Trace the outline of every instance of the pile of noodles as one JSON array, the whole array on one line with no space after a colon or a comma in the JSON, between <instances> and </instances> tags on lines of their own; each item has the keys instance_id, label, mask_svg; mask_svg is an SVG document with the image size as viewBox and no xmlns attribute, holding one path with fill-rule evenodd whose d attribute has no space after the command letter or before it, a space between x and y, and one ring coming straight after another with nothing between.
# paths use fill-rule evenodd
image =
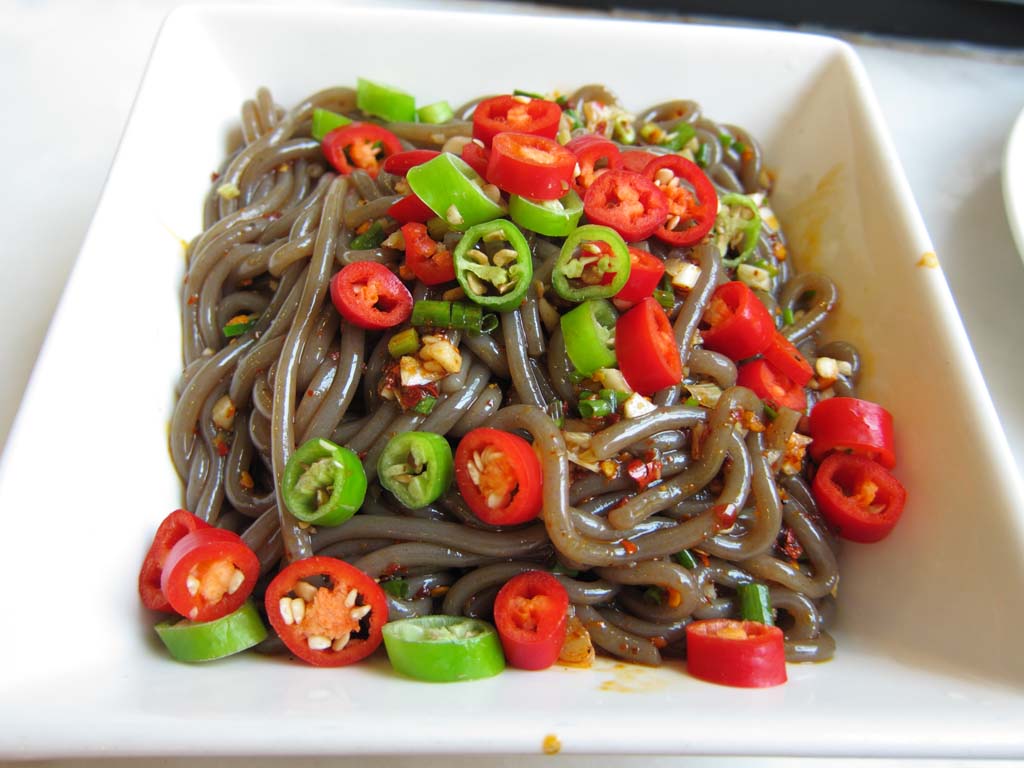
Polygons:
<instances>
[{"instance_id":1,"label":"pile of noodles","mask_svg":"<svg viewBox=\"0 0 1024 768\"><path fill-rule=\"evenodd\" d=\"M522 308L501 315L499 329L488 335L453 334L464 360L460 372L441 380L438 403L429 415L406 411L378 391L390 332L368 332L342 321L327 295L330 277L346 264L369 259L397 268L404 254L394 249L350 250L354 229L382 215L398 197L392 176L335 175L309 132L316 106L358 117L353 88L333 88L313 95L289 112L277 107L265 89L242 107L242 145L216 174L205 203L203 231L189 246L182 298L184 367L170 435L172 461L185 483L185 506L204 520L238 532L259 556L263 582L285 563L318 553L344 559L376 578L402 574L410 599L388 598L391 618L437 613L488 616L496 590L513 575L531 569L554 570L597 648L626 659L654 665L684 637L684 628L693 618L738 617L737 586L755 581L768 584L791 661L828 659L835 649L825 626L838 576L834 542L822 524L804 476L773 472L772 464L799 423L799 414L784 411L761 432L736 428L737 408L761 416L763 405L749 390L735 387L735 363L696 344L701 317L715 286L731 278L715 245L672 250L653 239L646 246L661 258L678 257L700 264L699 282L670 311L688 384L712 381L725 392L713 408L679 404L689 397L682 385L658 393L656 411L599 430L589 438L594 458L616 461L614 477L572 465L565 439L593 430L591 423L570 417L561 430L544 410L551 401L563 400L572 414L576 397L561 333L549 314L560 305L545 298L560 241L531 234L536 279ZM376 462L389 438L407 430L425 430L457 438L480 425L520 432L535 441L543 468L543 513L536 522L504 530L478 522L453 487L433 505L408 511L376 483ZM362 511L339 527L317 529L301 524L284 508L277 482L294 447L314 437L325 437L362 455L370 486ZM765 226L755 255L778 269L771 292L758 292L776 315L795 309L797 321L780 329L812 361L821 354L851 362L854 373L835 382L836 394L851 394L858 356L846 343L817 348L820 324L837 300L835 286L820 274L793 274L791 259L779 259L781 234ZM638 114L635 124L690 122L709 149L706 171L721 192L767 193L770 182L757 141L738 127L712 122L694 102L671 102ZM387 124L409 147L442 147L454 137L471 136L471 102L447 125ZM662 462L662 480L640 491L625 469L626 458L653 455ZM224 323L241 312L259 317L253 328L237 339L224 338ZM741 513L730 531L717 530L715 505L735 504ZM588 86L569 97L571 104L615 99L598 86ZM681 598L672 605L651 599L650 586L673 590ZM685 548L698 554L693 571L670 558ZM441 289L410 284L415 299L439 298Z\"/></svg>"}]
</instances>

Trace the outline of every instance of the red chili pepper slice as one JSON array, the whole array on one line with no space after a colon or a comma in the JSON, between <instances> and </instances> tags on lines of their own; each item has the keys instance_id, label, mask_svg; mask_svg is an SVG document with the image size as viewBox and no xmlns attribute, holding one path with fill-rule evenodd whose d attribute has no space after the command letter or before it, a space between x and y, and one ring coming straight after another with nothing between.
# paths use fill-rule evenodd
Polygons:
<instances>
[{"instance_id":1,"label":"red chili pepper slice","mask_svg":"<svg viewBox=\"0 0 1024 768\"><path fill-rule=\"evenodd\" d=\"M878 462L887 469L892 469L896 463L894 440L893 417L884 407L872 402L850 397L835 397L818 402L810 413L810 433L813 440L809 448L812 457L818 462L832 450L857 453Z\"/></svg>"},{"instance_id":2,"label":"red chili pepper slice","mask_svg":"<svg viewBox=\"0 0 1024 768\"><path fill-rule=\"evenodd\" d=\"M402 152L402 146L397 136L383 128L372 123L354 122L348 125L334 129L324 136L321 145L326 158L340 174L347 175L358 168L364 170L374 178L380 173L382 160L390 156Z\"/></svg>"},{"instance_id":3,"label":"red chili pepper slice","mask_svg":"<svg viewBox=\"0 0 1024 768\"><path fill-rule=\"evenodd\" d=\"M608 226L617 232L628 242L636 242L650 237L658 228L663 226L668 209L668 202L663 192L651 181L637 173L621 170L612 170L599 175L586 192L584 210L587 217L592 223Z\"/></svg>"},{"instance_id":4,"label":"red chili pepper slice","mask_svg":"<svg viewBox=\"0 0 1024 768\"><path fill-rule=\"evenodd\" d=\"M464 146L461 153L461 158L477 172L485 181L490 157L490 149L482 146L474 141L470 141Z\"/></svg>"},{"instance_id":5,"label":"red chili pepper slice","mask_svg":"<svg viewBox=\"0 0 1024 768\"><path fill-rule=\"evenodd\" d=\"M171 548L161 573L161 589L173 610L194 622L212 621L232 612L242 605L254 588L259 574L259 561L255 554L236 533L223 529L204 527L186 534Z\"/></svg>"},{"instance_id":6,"label":"red chili pepper slice","mask_svg":"<svg viewBox=\"0 0 1024 768\"><path fill-rule=\"evenodd\" d=\"M631 269L627 282L614 298L625 302L637 302L647 297L652 296L665 272L665 266L663 261L650 253L629 245ZM601 283L610 284L615 274L606 274Z\"/></svg>"},{"instance_id":7,"label":"red chili pepper slice","mask_svg":"<svg viewBox=\"0 0 1024 768\"><path fill-rule=\"evenodd\" d=\"M332 301L339 312L349 322L368 330L378 330L395 326L409 319L413 305L413 299L410 292L397 276L381 264L363 261L344 266L332 279L330 285Z\"/></svg>"},{"instance_id":8,"label":"red chili pepper slice","mask_svg":"<svg viewBox=\"0 0 1024 768\"><path fill-rule=\"evenodd\" d=\"M714 185L696 164L678 155L670 154L653 159L644 170L644 175L653 182L660 181L660 188L667 197L668 205L667 219L654 234L663 241L676 246L689 246L698 243L711 229L717 216L718 200ZM668 176L666 170L673 175Z\"/></svg>"},{"instance_id":9,"label":"red chili pepper slice","mask_svg":"<svg viewBox=\"0 0 1024 768\"><path fill-rule=\"evenodd\" d=\"M507 661L514 667L530 670L547 669L557 660L565 639L569 598L566 590L558 580L549 573L541 571L527 571L509 580L499 591L494 604L494 619Z\"/></svg>"},{"instance_id":10,"label":"red chili pepper slice","mask_svg":"<svg viewBox=\"0 0 1024 768\"><path fill-rule=\"evenodd\" d=\"M268 585L265 596L266 614L276 633L295 656L314 666L337 667L354 663L373 653L382 641L382 628L387 621L388 611L385 593L379 585L364 572L338 559L320 555L292 563L280 572Z\"/></svg>"},{"instance_id":11,"label":"red chili pepper slice","mask_svg":"<svg viewBox=\"0 0 1024 768\"><path fill-rule=\"evenodd\" d=\"M424 223L437 216L416 194L409 194L391 205L387 210L387 214L400 223L417 222Z\"/></svg>"},{"instance_id":12,"label":"red chili pepper slice","mask_svg":"<svg viewBox=\"0 0 1024 768\"><path fill-rule=\"evenodd\" d=\"M456 280L452 255L444 246L431 238L425 225L418 223L409 223L400 228L405 242L406 265L420 281L427 285L435 285Z\"/></svg>"},{"instance_id":13,"label":"red chili pepper slice","mask_svg":"<svg viewBox=\"0 0 1024 768\"><path fill-rule=\"evenodd\" d=\"M687 667L690 674L705 681L735 687L769 687L784 683L787 679L785 660L784 636L781 629L757 622L726 619L713 619L691 622L686 628Z\"/></svg>"},{"instance_id":14,"label":"red chili pepper slice","mask_svg":"<svg viewBox=\"0 0 1024 768\"><path fill-rule=\"evenodd\" d=\"M751 389L759 398L776 406L784 406L800 412L806 410L807 403L805 390L764 359L759 359L739 365L736 384Z\"/></svg>"},{"instance_id":15,"label":"red chili pepper slice","mask_svg":"<svg viewBox=\"0 0 1024 768\"><path fill-rule=\"evenodd\" d=\"M173 610L161 588L161 575L168 556L174 545L186 535L194 531L211 527L199 518L186 510L178 509L166 517L159 525L150 548L145 557L139 574L139 593L144 606L152 610L169 612Z\"/></svg>"},{"instance_id":16,"label":"red chili pepper slice","mask_svg":"<svg viewBox=\"0 0 1024 768\"><path fill-rule=\"evenodd\" d=\"M439 151L424 149L401 151L386 157L382 164L382 170L397 176L405 176L410 168L424 163L439 155Z\"/></svg>"},{"instance_id":17,"label":"red chili pepper slice","mask_svg":"<svg viewBox=\"0 0 1024 768\"><path fill-rule=\"evenodd\" d=\"M888 536L902 514L908 494L901 483L879 464L863 456L853 454L833 453L819 467L812 484L812 490L820 511L827 521L838 530L839 535L849 540L862 543L878 542Z\"/></svg>"},{"instance_id":18,"label":"red chili pepper slice","mask_svg":"<svg viewBox=\"0 0 1024 768\"><path fill-rule=\"evenodd\" d=\"M493 139L497 134L508 131L530 134L554 139L557 133L562 113L561 109L556 103L541 99L529 99L524 102L524 97L502 95L481 101L474 110L473 119L473 138L481 140L486 146L490 146Z\"/></svg>"},{"instance_id":19,"label":"red chili pepper slice","mask_svg":"<svg viewBox=\"0 0 1024 768\"><path fill-rule=\"evenodd\" d=\"M538 200L554 200L565 195L571 181L576 161L574 155L567 149L552 139L523 133L504 132L497 135L493 139L485 178L506 192Z\"/></svg>"},{"instance_id":20,"label":"red chili pepper slice","mask_svg":"<svg viewBox=\"0 0 1024 768\"><path fill-rule=\"evenodd\" d=\"M640 150L629 150L620 154L620 168L642 174L650 162L661 156L656 154Z\"/></svg>"},{"instance_id":21,"label":"red chili pepper slice","mask_svg":"<svg viewBox=\"0 0 1024 768\"><path fill-rule=\"evenodd\" d=\"M672 327L663 309L653 297L647 297L619 317L616 326L615 346L619 367L628 384L639 393L647 395L680 382L682 378L682 368L678 348Z\"/></svg>"},{"instance_id":22,"label":"red chili pepper slice","mask_svg":"<svg viewBox=\"0 0 1024 768\"><path fill-rule=\"evenodd\" d=\"M456 484L470 509L480 520L492 525L514 525L530 521L540 513L542 506L542 474L539 460L530 443L517 435L489 428L477 428L466 434L459 443L454 456Z\"/></svg>"},{"instance_id":23,"label":"red chili pepper slice","mask_svg":"<svg viewBox=\"0 0 1024 768\"><path fill-rule=\"evenodd\" d=\"M579 170L572 179L572 187L582 198L597 177L606 171L618 169L622 163L622 157L618 145L603 136L595 134L588 134L571 139L564 147L575 155Z\"/></svg>"},{"instance_id":24,"label":"red chili pepper slice","mask_svg":"<svg viewBox=\"0 0 1024 768\"><path fill-rule=\"evenodd\" d=\"M810 364L793 344L776 330L769 345L763 352L764 359L800 387L805 386L813 376L813 370Z\"/></svg>"},{"instance_id":25,"label":"red chili pepper slice","mask_svg":"<svg viewBox=\"0 0 1024 768\"><path fill-rule=\"evenodd\" d=\"M722 353L735 361L743 360L763 352L771 342L775 329L770 313L749 287L738 280L718 286L702 319L709 327L701 330L703 345L710 350Z\"/></svg>"}]
</instances>

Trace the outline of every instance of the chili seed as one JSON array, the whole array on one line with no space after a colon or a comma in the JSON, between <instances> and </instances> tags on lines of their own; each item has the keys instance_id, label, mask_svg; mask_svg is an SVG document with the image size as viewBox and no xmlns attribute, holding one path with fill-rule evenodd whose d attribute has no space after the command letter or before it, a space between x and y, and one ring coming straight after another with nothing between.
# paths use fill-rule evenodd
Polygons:
<instances>
[{"instance_id":1,"label":"chili seed","mask_svg":"<svg viewBox=\"0 0 1024 768\"><path fill-rule=\"evenodd\" d=\"M311 602L315 599L317 592L316 588L312 585L305 581L299 580L291 590L297 595L307 602Z\"/></svg>"},{"instance_id":2,"label":"chili seed","mask_svg":"<svg viewBox=\"0 0 1024 768\"><path fill-rule=\"evenodd\" d=\"M336 651L340 651L344 649L347 645L349 641L351 633L345 633L344 635L334 640L331 646L332 650Z\"/></svg>"},{"instance_id":3,"label":"chili seed","mask_svg":"<svg viewBox=\"0 0 1024 768\"><path fill-rule=\"evenodd\" d=\"M279 602L279 612L286 625L291 625L295 623L292 608L292 602L290 598L286 597L282 597Z\"/></svg>"},{"instance_id":4,"label":"chili seed","mask_svg":"<svg viewBox=\"0 0 1024 768\"><path fill-rule=\"evenodd\" d=\"M345 606L349 608L353 607L355 605L358 595L357 591L353 589L354 590L350 590L346 596L345 602Z\"/></svg>"},{"instance_id":5,"label":"chili seed","mask_svg":"<svg viewBox=\"0 0 1024 768\"><path fill-rule=\"evenodd\" d=\"M662 184L669 184L675 176L674 172L668 168L660 168L655 175L655 182Z\"/></svg>"},{"instance_id":6,"label":"chili seed","mask_svg":"<svg viewBox=\"0 0 1024 768\"><path fill-rule=\"evenodd\" d=\"M188 575L186 582L187 590L190 595L195 596L198 592L201 585L199 579L192 575Z\"/></svg>"},{"instance_id":7,"label":"chili seed","mask_svg":"<svg viewBox=\"0 0 1024 768\"><path fill-rule=\"evenodd\" d=\"M233 595L241 587L245 580L245 575L240 569L235 568L232 574L228 587L228 594Z\"/></svg>"},{"instance_id":8,"label":"chili seed","mask_svg":"<svg viewBox=\"0 0 1024 768\"><path fill-rule=\"evenodd\" d=\"M294 598L291 602L291 611L294 622L298 624L302 622L305 616L306 604L302 598Z\"/></svg>"},{"instance_id":9,"label":"chili seed","mask_svg":"<svg viewBox=\"0 0 1024 768\"><path fill-rule=\"evenodd\" d=\"M332 647L332 641L328 638L321 635L312 635L307 638L308 647L312 650L325 650Z\"/></svg>"},{"instance_id":10,"label":"chili seed","mask_svg":"<svg viewBox=\"0 0 1024 768\"><path fill-rule=\"evenodd\" d=\"M362 620L367 615L370 613L372 609L370 605L364 605L353 608L350 612L350 615L353 620L358 621Z\"/></svg>"}]
</instances>

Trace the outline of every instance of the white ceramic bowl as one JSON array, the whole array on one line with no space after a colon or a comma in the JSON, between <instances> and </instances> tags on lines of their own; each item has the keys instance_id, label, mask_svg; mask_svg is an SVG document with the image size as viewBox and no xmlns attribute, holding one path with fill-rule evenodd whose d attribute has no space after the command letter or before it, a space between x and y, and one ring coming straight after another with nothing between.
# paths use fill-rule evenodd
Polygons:
<instances>
[{"instance_id":1,"label":"white ceramic bowl","mask_svg":"<svg viewBox=\"0 0 1024 768\"><path fill-rule=\"evenodd\" d=\"M1024 503L1009 453L940 269L926 266L931 247L859 61L847 46L829 38L729 28L414 11L254 9L189 8L173 13L163 28L95 219L45 344L0 469L0 580L8 594L0 642L0 756L135 754L539 753L548 734L567 752L810 755L1024 755L1024 620L1019 595L1024 586ZM180 488L167 454L166 431L180 359L176 292L183 270L181 242L198 231L201 196L227 145L241 102L265 83L284 105L330 83L352 83L359 74L402 86L427 102L523 88L541 90L605 82L636 108L678 95L696 98L715 119L745 125L761 138L779 178L775 203L802 268L825 269L839 281L843 299L831 333L863 344L867 364L863 394L890 407L898 425L899 475L911 494L904 519L891 538L877 545L844 548L836 660L824 665L791 665L788 685L764 691L735 690L696 682L674 661L655 671L601 661L592 671L509 672L489 681L445 686L418 684L393 676L383 658L357 668L326 670L250 655L204 666L174 664L160 650L136 597L137 568L156 524L180 499Z\"/></svg>"}]
</instances>

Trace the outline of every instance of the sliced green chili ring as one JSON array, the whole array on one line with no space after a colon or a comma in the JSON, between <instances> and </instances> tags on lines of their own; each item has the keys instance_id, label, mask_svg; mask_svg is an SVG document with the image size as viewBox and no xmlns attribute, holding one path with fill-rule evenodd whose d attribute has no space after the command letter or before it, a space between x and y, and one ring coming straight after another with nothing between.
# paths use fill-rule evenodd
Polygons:
<instances>
[{"instance_id":1,"label":"sliced green chili ring","mask_svg":"<svg viewBox=\"0 0 1024 768\"><path fill-rule=\"evenodd\" d=\"M352 451L325 439L315 438L296 449L287 462L282 479L282 496L288 510L301 521L322 526L336 526L348 520L363 504L367 487L367 478L359 457Z\"/></svg>"},{"instance_id":2,"label":"sliced green chili ring","mask_svg":"<svg viewBox=\"0 0 1024 768\"><path fill-rule=\"evenodd\" d=\"M534 200L516 195L511 195L509 199L509 215L516 224L524 228L543 235L554 237L564 237L571 233L576 227L583 212L583 202L575 191L571 190L560 199L546 201Z\"/></svg>"},{"instance_id":3,"label":"sliced green chili ring","mask_svg":"<svg viewBox=\"0 0 1024 768\"><path fill-rule=\"evenodd\" d=\"M610 297L619 292L629 278L631 262L628 249L622 237L609 227L597 225L584 225L576 229L566 238L555 264L552 275L552 285L559 296L570 301L580 302L584 300ZM599 249L601 244L605 244L612 253L591 253L586 247L591 244ZM610 273L615 274L611 281L605 285L603 278Z\"/></svg>"},{"instance_id":4,"label":"sliced green chili ring","mask_svg":"<svg viewBox=\"0 0 1024 768\"><path fill-rule=\"evenodd\" d=\"M417 110L417 115L421 123L434 124L439 124L449 122L454 116L454 112L448 101L439 101L422 107Z\"/></svg>"},{"instance_id":5,"label":"sliced green chili ring","mask_svg":"<svg viewBox=\"0 0 1024 768\"><path fill-rule=\"evenodd\" d=\"M387 236L380 221L374 221L367 230L351 239L349 245L350 250L364 250L376 248L385 240Z\"/></svg>"},{"instance_id":6,"label":"sliced green chili ring","mask_svg":"<svg viewBox=\"0 0 1024 768\"><path fill-rule=\"evenodd\" d=\"M697 568L697 561L689 550L683 550L671 556L672 560L690 570Z\"/></svg>"},{"instance_id":7,"label":"sliced green chili ring","mask_svg":"<svg viewBox=\"0 0 1024 768\"><path fill-rule=\"evenodd\" d=\"M417 679L430 682L452 682L492 677L505 669L505 661L497 631L491 624L480 620L454 616L432 615L390 622L383 627L383 641L391 664L398 672Z\"/></svg>"},{"instance_id":8,"label":"sliced green chili ring","mask_svg":"<svg viewBox=\"0 0 1024 768\"><path fill-rule=\"evenodd\" d=\"M522 303L533 276L533 257L529 244L520 230L511 221L499 219L470 227L456 246L453 256L456 277L469 300L486 308L501 312L514 310Z\"/></svg>"},{"instance_id":9,"label":"sliced green chili ring","mask_svg":"<svg viewBox=\"0 0 1024 768\"><path fill-rule=\"evenodd\" d=\"M415 301L410 321L413 326L463 330L473 333L489 333L498 327L497 315L487 313L478 305L465 302L452 302L433 300Z\"/></svg>"},{"instance_id":10,"label":"sliced green chili ring","mask_svg":"<svg viewBox=\"0 0 1024 768\"><path fill-rule=\"evenodd\" d=\"M389 355L394 358L399 358L405 355L411 355L416 353L420 347L420 340L419 335L415 328L407 328L402 331L394 335L389 339L387 347Z\"/></svg>"},{"instance_id":11,"label":"sliced green chili ring","mask_svg":"<svg viewBox=\"0 0 1024 768\"><path fill-rule=\"evenodd\" d=\"M251 601L246 601L243 605L228 615L208 622L194 623L186 619L157 623L155 631L174 659L186 662L200 662L216 660L247 650L266 639L268 633Z\"/></svg>"},{"instance_id":12,"label":"sliced green chili ring","mask_svg":"<svg viewBox=\"0 0 1024 768\"><path fill-rule=\"evenodd\" d=\"M758 583L740 585L737 589L737 593L740 599L740 607L741 617L745 620L753 621L768 625L773 625L772 611L768 586Z\"/></svg>"},{"instance_id":13,"label":"sliced green chili ring","mask_svg":"<svg viewBox=\"0 0 1024 768\"><path fill-rule=\"evenodd\" d=\"M743 237L738 256L731 259L723 259L723 263L729 266L735 266L746 261L750 257L757 245L761 227L761 216L757 204L748 196L736 193L729 193L721 197L715 228L717 244L723 257L730 249L732 241L741 233Z\"/></svg>"},{"instance_id":14,"label":"sliced green chili ring","mask_svg":"<svg viewBox=\"0 0 1024 768\"><path fill-rule=\"evenodd\" d=\"M496 219L505 214L505 207L490 198L483 190L485 182L471 167L460 158L446 152L426 162L412 168L408 171L406 179L411 189L433 212L446 221L451 229L462 231L475 225Z\"/></svg>"},{"instance_id":15,"label":"sliced green chili ring","mask_svg":"<svg viewBox=\"0 0 1024 768\"><path fill-rule=\"evenodd\" d=\"M393 494L402 505L410 509L421 508L433 502L447 490L454 476L454 461L450 445L443 436L429 432L406 432L395 436L387 444L378 461L377 470L381 485Z\"/></svg>"},{"instance_id":16,"label":"sliced green chili ring","mask_svg":"<svg viewBox=\"0 0 1024 768\"><path fill-rule=\"evenodd\" d=\"M560 323L567 355L578 373L588 376L601 368L615 367L617 361L615 350L615 330L618 314L611 302L604 299L593 299L584 302L561 316Z\"/></svg>"},{"instance_id":17,"label":"sliced green chili ring","mask_svg":"<svg viewBox=\"0 0 1024 768\"><path fill-rule=\"evenodd\" d=\"M313 112L311 133L313 138L318 141L322 141L326 134L335 129L353 123L351 119L343 115L321 108L315 108Z\"/></svg>"},{"instance_id":18,"label":"sliced green chili ring","mask_svg":"<svg viewBox=\"0 0 1024 768\"><path fill-rule=\"evenodd\" d=\"M416 115L415 100L413 96L396 88L358 77L357 84L356 105L360 110L369 115L377 116L392 122L414 122Z\"/></svg>"}]
</instances>

